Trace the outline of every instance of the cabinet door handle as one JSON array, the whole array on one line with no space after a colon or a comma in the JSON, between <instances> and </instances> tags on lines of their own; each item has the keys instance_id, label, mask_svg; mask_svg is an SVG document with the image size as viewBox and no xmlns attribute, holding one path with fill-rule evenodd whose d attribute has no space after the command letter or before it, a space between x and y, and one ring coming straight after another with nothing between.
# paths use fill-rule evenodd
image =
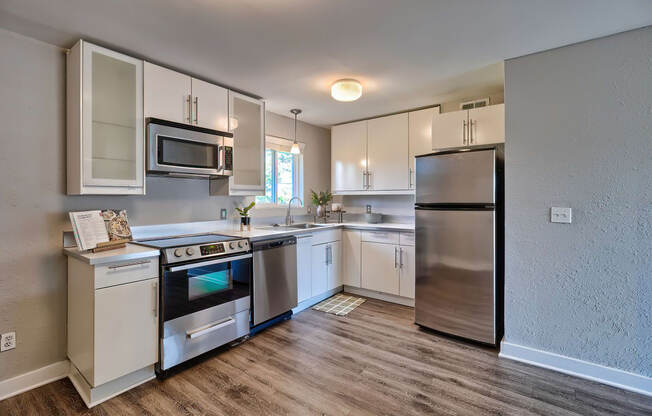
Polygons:
<instances>
[{"instance_id":1,"label":"cabinet door handle","mask_svg":"<svg viewBox=\"0 0 652 416\"><path fill-rule=\"evenodd\" d=\"M371 172L367 170L367 189L370 189L371 187L371 177L372 173Z\"/></svg>"},{"instance_id":2,"label":"cabinet door handle","mask_svg":"<svg viewBox=\"0 0 652 416\"><path fill-rule=\"evenodd\" d=\"M403 250L402 246L399 250L399 268L402 269L403 267Z\"/></svg>"},{"instance_id":3,"label":"cabinet door handle","mask_svg":"<svg viewBox=\"0 0 652 416\"><path fill-rule=\"evenodd\" d=\"M365 189L366 189L366 171L362 171L363 181L362 188Z\"/></svg>"},{"instance_id":4,"label":"cabinet door handle","mask_svg":"<svg viewBox=\"0 0 652 416\"><path fill-rule=\"evenodd\" d=\"M471 120L469 122L469 143L472 144L473 144L473 132L474 122L475 121Z\"/></svg>"},{"instance_id":5,"label":"cabinet door handle","mask_svg":"<svg viewBox=\"0 0 652 416\"><path fill-rule=\"evenodd\" d=\"M462 134L463 141L464 146L466 143L466 136L467 124L466 120L463 120L463 136Z\"/></svg>"},{"instance_id":6,"label":"cabinet door handle","mask_svg":"<svg viewBox=\"0 0 652 416\"><path fill-rule=\"evenodd\" d=\"M188 116L187 119L188 124L192 124L192 96L189 94L186 99L187 105Z\"/></svg>"},{"instance_id":7,"label":"cabinet door handle","mask_svg":"<svg viewBox=\"0 0 652 416\"><path fill-rule=\"evenodd\" d=\"M409 168L408 177L408 188L411 189L412 187L412 168Z\"/></svg>"},{"instance_id":8,"label":"cabinet door handle","mask_svg":"<svg viewBox=\"0 0 652 416\"><path fill-rule=\"evenodd\" d=\"M198 124L198 97L195 97L194 99L195 109L194 120L195 124Z\"/></svg>"},{"instance_id":9,"label":"cabinet door handle","mask_svg":"<svg viewBox=\"0 0 652 416\"><path fill-rule=\"evenodd\" d=\"M113 270L127 267L137 266L149 264L151 263L150 259L145 261L134 262L128 263L109 266L107 268Z\"/></svg>"},{"instance_id":10,"label":"cabinet door handle","mask_svg":"<svg viewBox=\"0 0 652 416\"><path fill-rule=\"evenodd\" d=\"M154 304L153 311L154 317L158 317L158 298L159 300L158 293L158 282L157 282L152 283L152 284L154 299Z\"/></svg>"},{"instance_id":11,"label":"cabinet door handle","mask_svg":"<svg viewBox=\"0 0 652 416\"><path fill-rule=\"evenodd\" d=\"M395 269L398 268L397 253L397 247L394 247L394 265Z\"/></svg>"}]
</instances>

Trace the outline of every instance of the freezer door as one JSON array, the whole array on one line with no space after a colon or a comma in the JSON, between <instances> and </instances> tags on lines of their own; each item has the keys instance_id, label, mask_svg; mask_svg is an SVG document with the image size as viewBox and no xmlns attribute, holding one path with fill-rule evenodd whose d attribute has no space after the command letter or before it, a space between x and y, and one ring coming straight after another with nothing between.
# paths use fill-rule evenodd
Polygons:
<instances>
[{"instance_id":1,"label":"freezer door","mask_svg":"<svg viewBox=\"0 0 652 416\"><path fill-rule=\"evenodd\" d=\"M495 244L495 212L491 210L478 211L466 210L432 210L416 209L416 274L415 319L417 324L443 332L494 345L496 341Z\"/></svg>"},{"instance_id":2,"label":"freezer door","mask_svg":"<svg viewBox=\"0 0 652 416\"><path fill-rule=\"evenodd\" d=\"M495 167L496 153L495 149L487 149L474 151L445 153L416 158L416 204L495 204Z\"/></svg>"}]
</instances>

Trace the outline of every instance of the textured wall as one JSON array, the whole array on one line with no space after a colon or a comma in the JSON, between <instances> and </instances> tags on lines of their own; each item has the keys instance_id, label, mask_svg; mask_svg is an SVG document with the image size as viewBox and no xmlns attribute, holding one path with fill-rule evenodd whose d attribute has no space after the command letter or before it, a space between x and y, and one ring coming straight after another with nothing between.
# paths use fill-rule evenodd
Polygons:
<instances>
[{"instance_id":1,"label":"textured wall","mask_svg":"<svg viewBox=\"0 0 652 416\"><path fill-rule=\"evenodd\" d=\"M506 341L652 377L652 26L642 29L510 60L505 64L506 142ZM550 206L569 206L573 208L573 224L549 223Z\"/></svg>"},{"instance_id":2,"label":"textured wall","mask_svg":"<svg viewBox=\"0 0 652 416\"><path fill-rule=\"evenodd\" d=\"M67 270L65 257L61 254L61 231L70 228L67 212L73 210L108 208L127 208L131 223L138 225L214 220L218 218L220 208L232 209L243 198L209 197L208 181L147 177L147 196L65 196L65 55L61 49L0 29L0 98L0 210L0 332L15 330L17 334L17 349L0 353L0 381L64 359L66 355ZM306 143L306 160L311 162L325 153L328 161L313 171L306 167L306 184L321 186L330 182L330 134L328 130L305 124L301 126ZM266 215L258 211L257 216Z\"/></svg>"}]
</instances>

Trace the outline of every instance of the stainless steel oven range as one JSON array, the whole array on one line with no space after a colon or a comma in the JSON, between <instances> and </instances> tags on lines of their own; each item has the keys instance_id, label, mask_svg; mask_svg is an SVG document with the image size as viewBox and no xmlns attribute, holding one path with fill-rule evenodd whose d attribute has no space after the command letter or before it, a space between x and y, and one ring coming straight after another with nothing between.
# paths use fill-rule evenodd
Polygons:
<instances>
[{"instance_id":1,"label":"stainless steel oven range","mask_svg":"<svg viewBox=\"0 0 652 416\"><path fill-rule=\"evenodd\" d=\"M212 234L141 241L136 243L160 249L161 308L159 334L159 362L156 368L159 374L182 362L249 334L249 318L252 269L252 256L249 240Z\"/></svg>"}]
</instances>

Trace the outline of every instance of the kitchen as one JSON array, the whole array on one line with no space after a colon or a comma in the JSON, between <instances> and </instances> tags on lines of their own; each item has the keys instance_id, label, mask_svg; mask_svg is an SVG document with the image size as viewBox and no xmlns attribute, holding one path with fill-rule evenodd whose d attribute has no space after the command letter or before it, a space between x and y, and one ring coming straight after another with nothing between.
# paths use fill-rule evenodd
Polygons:
<instances>
[{"instance_id":1,"label":"kitchen","mask_svg":"<svg viewBox=\"0 0 652 416\"><path fill-rule=\"evenodd\" d=\"M644 414L649 408L649 324L641 318L649 306L643 277L649 269L649 253L628 224L612 221L623 209L645 234L646 166L645 114L610 106L603 85L623 73L617 63L627 67L627 81L616 85L626 109L649 106L645 42L649 42L649 8L632 6L640 20L566 38L530 49L503 50L501 57L460 69L419 97L424 83L413 89L413 101L387 101L387 91L398 88L357 71L338 70L303 87L309 94L290 93L291 81L277 88L271 79L229 61L213 60L145 38L131 43L108 26L63 28L81 21L35 1L3 5L0 42L10 58L1 65L3 96L16 98L5 109L3 209L3 259L8 275L2 281L0 333L13 333L15 347L0 353L0 407L3 413L53 413L94 411L173 414L184 409L206 414L404 413L524 414L528 408L591 414L608 405L613 413ZM454 300L432 321L419 319L420 273L426 254L458 245L467 249L447 252L463 263L476 262L480 274L491 263L489 318L460 315L489 329L488 339L440 323L466 303ZM483 219L493 211L494 236L479 243L485 235L474 225L470 240L456 240L453 221L419 223L420 208L453 208L454 201L419 197L424 181L428 160L478 155L491 148L493 173L461 178L459 165L440 181L460 181L444 190L468 190L488 176L495 181L494 194L459 209L482 208ZM121 249L86 254L75 248L68 213L103 209L126 210L134 242ZM199 280L225 275L219 264L181 270L188 265L226 260L231 264L230 299L200 295ZM201 150L211 167L171 159L154 166L161 157L194 157L198 152L175 152L181 144L208 136L222 141ZM341 317L312 309L342 292L365 301ZM348 104L332 98L334 81L357 78L363 96ZM231 309L184 327L177 319L196 316L207 298ZM166 298L166 281L203 273L203 277L185 283L186 296ZM603 292L605 279L623 278L617 298ZM591 229L624 232L625 237L611 244ZM334 200L312 205L311 191L332 192ZM237 293L239 269L250 270L249 288ZM586 125L588 111L598 111L605 120L599 127ZM584 401L553 400L569 388ZM580 70L599 64L604 70L583 79ZM488 264L475 244L496 249ZM505 149L505 194L500 193L503 141ZM446 148L472 151L420 157ZM609 137L628 136L622 148L614 148ZM639 256L616 264L614 252ZM235 210L256 203L243 221ZM183 348L193 340L212 340L200 347ZM580 120L577 130L558 109ZM606 115L629 118L626 128ZM532 53L589 39L596 39L528 56ZM620 207L615 201L628 197L636 203ZM596 99L589 108L582 107L582 97ZM216 13L220 7L203 5L205 13ZM473 160L468 170L480 169L483 161ZM625 162L637 169L615 172ZM156 135L178 139L155 143ZM533 83L545 68L548 79ZM443 307L450 300L439 296L436 304ZM446 294L464 289L449 285ZM505 224L500 221L504 198Z\"/></svg>"}]
</instances>

